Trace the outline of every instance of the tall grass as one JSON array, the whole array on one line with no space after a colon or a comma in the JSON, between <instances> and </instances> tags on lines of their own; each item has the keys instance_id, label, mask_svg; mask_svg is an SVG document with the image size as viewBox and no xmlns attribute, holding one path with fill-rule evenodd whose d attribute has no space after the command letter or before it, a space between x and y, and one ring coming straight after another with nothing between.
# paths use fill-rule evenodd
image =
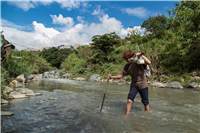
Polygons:
<instances>
[{"instance_id":1,"label":"tall grass","mask_svg":"<svg viewBox=\"0 0 200 133\"><path fill-rule=\"evenodd\" d=\"M1 98L6 98L3 92L5 88L5 86L9 84L9 83L14 79L10 77L9 74L9 73L5 68L1 67Z\"/></svg>"},{"instance_id":2,"label":"tall grass","mask_svg":"<svg viewBox=\"0 0 200 133\"><path fill-rule=\"evenodd\" d=\"M86 62L87 61L81 58L77 58L79 57L74 53L73 53L69 55L68 58L65 59L61 64L61 68L64 68L66 72L67 71L74 73L79 69L81 68L85 68Z\"/></svg>"},{"instance_id":3,"label":"tall grass","mask_svg":"<svg viewBox=\"0 0 200 133\"><path fill-rule=\"evenodd\" d=\"M31 73L36 73L34 74L42 73L46 71L52 70L54 68L52 67L51 67L50 63L48 63L45 59L41 57L36 53L35 53L32 51L13 51L12 53L13 61L14 59L19 61L16 61L23 64L25 64L29 67L26 69L31 69ZM16 57L22 57L18 59L13 58Z\"/></svg>"}]
</instances>

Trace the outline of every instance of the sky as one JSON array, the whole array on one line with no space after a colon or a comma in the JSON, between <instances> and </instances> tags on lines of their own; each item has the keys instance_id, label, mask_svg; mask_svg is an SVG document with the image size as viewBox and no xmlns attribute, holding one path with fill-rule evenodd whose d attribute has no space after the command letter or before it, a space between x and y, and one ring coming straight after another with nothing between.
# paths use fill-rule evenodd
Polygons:
<instances>
[{"instance_id":1,"label":"sky","mask_svg":"<svg viewBox=\"0 0 200 133\"><path fill-rule=\"evenodd\" d=\"M143 34L145 30L141 28L142 23L149 18L149 16L153 17L159 14L168 16L167 10L173 9L175 7L174 3L179 1L93 1L57 0L33 0L35 1L27 0L20 1L18 0L11 1L5 0L1 0L1 32L3 29L3 34L6 40L7 40L15 45L16 49L21 50L28 48L55 47L62 45L73 45L75 44L86 45L92 42L91 40L94 35L101 35L109 33L114 32L122 38L126 37L130 30L139 30Z\"/></svg>"}]
</instances>

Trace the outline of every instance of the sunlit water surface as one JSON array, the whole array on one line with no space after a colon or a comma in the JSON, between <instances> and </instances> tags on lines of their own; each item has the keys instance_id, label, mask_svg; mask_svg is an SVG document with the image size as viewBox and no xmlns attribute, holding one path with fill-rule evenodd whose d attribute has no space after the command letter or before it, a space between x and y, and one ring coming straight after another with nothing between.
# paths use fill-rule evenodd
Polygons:
<instances>
[{"instance_id":1,"label":"sunlit water surface","mask_svg":"<svg viewBox=\"0 0 200 133\"><path fill-rule=\"evenodd\" d=\"M137 95L133 104L129 116L125 115L126 111L126 100L129 89L129 85L118 85L110 83L108 85L108 89L104 104L103 110L99 114L105 87L106 89L106 83L96 82L78 81L65 79L49 79L31 83L28 87L36 92L42 93L42 95L23 99L14 99L6 106L1 106L2 110L6 111L10 111L14 113L14 116L1 117L1 132L13 132L25 133L29 132L48 133L93 133L97 132L104 133L149 133L174 133L178 132L185 133L195 133L200 132L200 91L190 90L182 89L184 90L165 88L153 88L149 87L150 113L145 113L139 94Z\"/></svg>"}]
</instances>

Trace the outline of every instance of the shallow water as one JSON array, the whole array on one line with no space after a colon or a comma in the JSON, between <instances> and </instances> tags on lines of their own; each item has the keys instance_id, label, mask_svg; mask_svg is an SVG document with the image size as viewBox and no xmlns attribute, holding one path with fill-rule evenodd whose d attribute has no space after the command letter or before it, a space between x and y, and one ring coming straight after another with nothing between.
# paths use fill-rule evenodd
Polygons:
<instances>
[{"instance_id":1,"label":"shallow water","mask_svg":"<svg viewBox=\"0 0 200 133\"><path fill-rule=\"evenodd\" d=\"M200 132L200 91L163 88L149 88L149 97L151 110L149 114L145 112L139 94L137 95L133 104L129 116L125 115L126 111L126 100L129 89L129 85L121 85L121 86L110 83L108 85L108 89L104 104L103 111L99 113L105 88L106 88L106 83L96 82L78 81L65 79L49 79L31 83L28 87L36 92L42 93L41 96L30 97L25 99L15 99L11 101L11 103L6 106L1 106L2 110L10 111L15 114L12 116L1 117L1 132L14 132L25 133L29 132L46 133L53 133L57 132L66 133L93 133L97 132L104 133L133 133L174 133L178 132L185 133L195 133Z\"/></svg>"}]
</instances>

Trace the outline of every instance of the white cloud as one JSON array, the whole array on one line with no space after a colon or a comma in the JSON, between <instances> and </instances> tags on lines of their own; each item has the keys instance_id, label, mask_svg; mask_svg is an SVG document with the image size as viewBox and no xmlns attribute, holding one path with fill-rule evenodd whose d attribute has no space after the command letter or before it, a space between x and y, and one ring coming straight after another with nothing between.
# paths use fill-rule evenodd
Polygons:
<instances>
[{"instance_id":1,"label":"white cloud","mask_svg":"<svg viewBox=\"0 0 200 133\"><path fill-rule=\"evenodd\" d=\"M33 28L28 26L20 26L11 22L1 18L1 25L4 27L10 27L20 30L33 30Z\"/></svg>"},{"instance_id":2,"label":"white cloud","mask_svg":"<svg viewBox=\"0 0 200 133\"><path fill-rule=\"evenodd\" d=\"M119 34L121 29L123 26L122 26L120 21L119 21L114 18L109 18L109 17L107 14L105 15L101 18L100 19L100 20L102 23L103 28L107 29L109 32L113 32L114 31Z\"/></svg>"},{"instance_id":3,"label":"white cloud","mask_svg":"<svg viewBox=\"0 0 200 133\"><path fill-rule=\"evenodd\" d=\"M88 24L87 22L81 23L76 24L66 28L66 25L63 26L64 31L59 31L54 28L45 27L44 24L33 21L32 26L34 31L30 32L22 31L22 29L20 28L15 28L18 27L22 27L17 25L16 25L11 22L7 21L8 22L13 24L15 26L11 27L1 27L3 28L5 37L8 41L23 45L29 47L35 48L58 46L62 44L68 45L81 44L81 45L90 43L91 42L91 38L95 35L102 35L108 33L115 32L122 38L126 36L128 32L128 28L124 28L121 22L115 18L111 17L110 16L106 14L99 18L99 23L94 23ZM79 16L76 18L81 22L82 19L83 21L83 17ZM24 49L24 48L17 45L15 45L17 49Z\"/></svg>"},{"instance_id":4,"label":"white cloud","mask_svg":"<svg viewBox=\"0 0 200 133\"><path fill-rule=\"evenodd\" d=\"M56 15L50 15L53 20L54 25L55 24L59 24L63 25L63 24L68 26L69 27L73 26L74 23L73 18L69 17L65 17L65 18L61 15L63 14L59 14L58 18Z\"/></svg>"},{"instance_id":5,"label":"white cloud","mask_svg":"<svg viewBox=\"0 0 200 133\"><path fill-rule=\"evenodd\" d=\"M69 11L73 8L79 8L81 4L79 1L70 0L66 1L62 0L57 0L56 2L60 3L61 7L61 8L65 8Z\"/></svg>"},{"instance_id":6,"label":"white cloud","mask_svg":"<svg viewBox=\"0 0 200 133\"><path fill-rule=\"evenodd\" d=\"M54 2L56 2L60 4L61 8L67 9L69 11L73 9L80 8L80 7L82 3L83 8L80 10L85 12L87 11L87 7L91 6L90 4L86 4L88 3L83 1L69 0L14 0L12 1L6 0L3 0L8 2L8 4L9 4L16 7L21 9L25 11L27 11L32 8L35 8L40 5L47 6L53 3Z\"/></svg>"},{"instance_id":7,"label":"white cloud","mask_svg":"<svg viewBox=\"0 0 200 133\"><path fill-rule=\"evenodd\" d=\"M34 29L35 33L41 34L47 38L51 39L52 38L57 34L58 34L60 33L56 30L52 28L46 28L43 24L39 23L38 23L35 21L33 21Z\"/></svg>"},{"instance_id":8,"label":"white cloud","mask_svg":"<svg viewBox=\"0 0 200 133\"><path fill-rule=\"evenodd\" d=\"M84 17L82 16L77 16L77 20L81 23L82 23L86 22L84 21Z\"/></svg>"},{"instance_id":9,"label":"white cloud","mask_svg":"<svg viewBox=\"0 0 200 133\"><path fill-rule=\"evenodd\" d=\"M31 8L35 8L34 4L32 2L28 1L8 1L8 4L15 6L18 8L20 8L25 11L27 11Z\"/></svg>"},{"instance_id":10,"label":"white cloud","mask_svg":"<svg viewBox=\"0 0 200 133\"><path fill-rule=\"evenodd\" d=\"M95 9L93 13L90 14L95 15L101 16L105 14L104 13L102 9L101 11L101 6L99 4L96 10Z\"/></svg>"},{"instance_id":11,"label":"white cloud","mask_svg":"<svg viewBox=\"0 0 200 133\"><path fill-rule=\"evenodd\" d=\"M130 32L134 31L138 33L139 32L141 36L143 36L145 32L145 28L143 28L140 26L136 26L132 28L129 27L127 30L128 33L132 33Z\"/></svg>"},{"instance_id":12,"label":"white cloud","mask_svg":"<svg viewBox=\"0 0 200 133\"><path fill-rule=\"evenodd\" d=\"M147 15L152 12L148 11L146 11L148 10L142 7L138 7L136 8L123 8L122 11L130 15L140 17L138 18L143 18L147 16Z\"/></svg>"},{"instance_id":13,"label":"white cloud","mask_svg":"<svg viewBox=\"0 0 200 133\"><path fill-rule=\"evenodd\" d=\"M31 1L36 5L40 5L39 4L46 6L47 6L53 3L55 0L33 0L35 1Z\"/></svg>"}]
</instances>

